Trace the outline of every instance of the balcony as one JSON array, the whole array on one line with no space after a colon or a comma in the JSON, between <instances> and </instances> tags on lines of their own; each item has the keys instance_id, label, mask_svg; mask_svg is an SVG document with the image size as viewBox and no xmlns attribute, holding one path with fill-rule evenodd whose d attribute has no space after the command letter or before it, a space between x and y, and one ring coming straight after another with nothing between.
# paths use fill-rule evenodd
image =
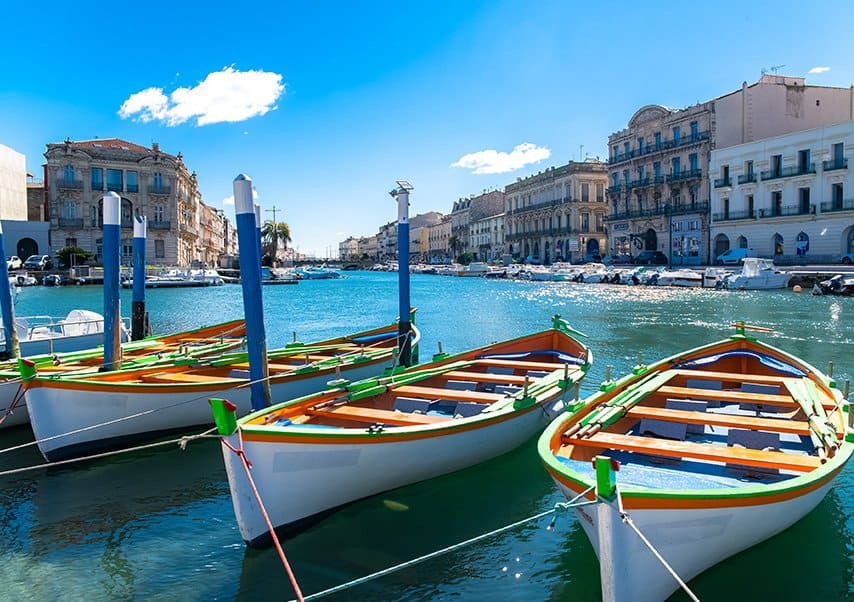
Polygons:
<instances>
[{"instance_id":1,"label":"balcony","mask_svg":"<svg viewBox=\"0 0 854 602\"><path fill-rule=\"evenodd\" d=\"M702 201L704 202L684 203L680 203L668 205L670 215L679 215L695 213L708 213L710 206L708 201Z\"/></svg>"},{"instance_id":2,"label":"balcony","mask_svg":"<svg viewBox=\"0 0 854 602\"><path fill-rule=\"evenodd\" d=\"M153 194L167 195L171 194L171 187L167 185L152 185L148 187L148 193Z\"/></svg>"},{"instance_id":3,"label":"balcony","mask_svg":"<svg viewBox=\"0 0 854 602\"><path fill-rule=\"evenodd\" d=\"M57 181L57 186L61 189L72 189L79 190L83 189L83 180L70 180L62 179Z\"/></svg>"},{"instance_id":4,"label":"balcony","mask_svg":"<svg viewBox=\"0 0 854 602\"><path fill-rule=\"evenodd\" d=\"M714 180L714 187L717 188L732 187L732 180L729 176L724 178L718 178Z\"/></svg>"},{"instance_id":5,"label":"balcony","mask_svg":"<svg viewBox=\"0 0 854 602\"><path fill-rule=\"evenodd\" d=\"M514 209L509 212L512 215L516 215L536 210L552 208L571 201L571 197L566 197L559 199L555 199L550 201L538 203Z\"/></svg>"},{"instance_id":6,"label":"balcony","mask_svg":"<svg viewBox=\"0 0 854 602\"><path fill-rule=\"evenodd\" d=\"M607 190L608 194L620 194L623 189L624 188L620 185L612 185L614 186L609 186Z\"/></svg>"},{"instance_id":7,"label":"balcony","mask_svg":"<svg viewBox=\"0 0 854 602\"><path fill-rule=\"evenodd\" d=\"M665 181L665 176L660 174L653 176L653 185L659 185L664 183Z\"/></svg>"},{"instance_id":8,"label":"balcony","mask_svg":"<svg viewBox=\"0 0 854 602\"><path fill-rule=\"evenodd\" d=\"M678 215L694 213L706 213L709 209L709 204L707 201L691 204L674 204L668 203L654 207L617 212L614 212L606 218L612 220L659 216L664 215Z\"/></svg>"},{"instance_id":9,"label":"balcony","mask_svg":"<svg viewBox=\"0 0 854 602\"><path fill-rule=\"evenodd\" d=\"M758 212L760 218L768 218L792 216L805 215L814 214L815 205L798 205L796 206L784 206L759 209Z\"/></svg>"},{"instance_id":10,"label":"balcony","mask_svg":"<svg viewBox=\"0 0 854 602\"><path fill-rule=\"evenodd\" d=\"M638 148L622 153L617 152L609 158L608 164L612 165L626 161L634 158L641 157L676 148L681 148L710 139L710 131L704 131L693 135L689 135L683 138L681 136L678 141L673 139L668 140L664 140L658 145L653 144L645 146L643 149Z\"/></svg>"},{"instance_id":11,"label":"balcony","mask_svg":"<svg viewBox=\"0 0 854 602\"><path fill-rule=\"evenodd\" d=\"M761 177L762 181L812 174L816 174L814 162L803 166L791 166L775 170L761 171Z\"/></svg>"},{"instance_id":12,"label":"balcony","mask_svg":"<svg viewBox=\"0 0 854 602\"><path fill-rule=\"evenodd\" d=\"M742 175L738 176L737 180L738 184L756 183L756 173L749 173Z\"/></svg>"},{"instance_id":13,"label":"balcony","mask_svg":"<svg viewBox=\"0 0 854 602\"><path fill-rule=\"evenodd\" d=\"M667 177L667 182L676 183L702 178L702 170L698 168L699 169L692 169L675 173L671 172Z\"/></svg>"},{"instance_id":14,"label":"balcony","mask_svg":"<svg viewBox=\"0 0 854 602\"><path fill-rule=\"evenodd\" d=\"M84 221L83 218L59 218L58 222L59 228L83 228Z\"/></svg>"},{"instance_id":15,"label":"balcony","mask_svg":"<svg viewBox=\"0 0 854 602\"><path fill-rule=\"evenodd\" d=\"M148 228L154 230L171 230L171 221L154 221L148 223Z\"/></svg>"},{"instance_id":16,"label":"balcony","mask_svg":"<svg viewBox=\"0 0 854 602\"><path fill-rule=\"evenodd\" d=\"M712 220L716 222L723 221L729 221L749 219L754 219L756 216L755 212L749 211L728 211L730 212L712 214Z\"/></svg>"},{"instance_id":17,"label":"balcony","mask_svg":"<svg viewBox=\"0 0 854 602\"><path fill-rule=\"evenodd\" d=\"M822 162L822 166L824 171L831 171L836 170L847 169L848 165L848 158L839 158L831 160Z\"/></svg>"},{"instance_id":18,"label":"balcony","mask_svg":"<svg viewBox=\"0 0 854 602\"><path fill-rule=\"evenodd\" d=\"M841 211L850 211L854 210L854 198L849 199L838 199L833 201L821 203L821 209L822 213Z\"/></svg>"},{"instance_id":19,"label":"balcony","mask_svg":"<svg viewBox=\"0 0 854 602\"><path fill-rule=\"evenodd\" d=\"M638 188L644 187L649 185L650 181L650 176L645 176L647 177L639 178L628 183L627 189Z\"/></svg>"}]
</instances>

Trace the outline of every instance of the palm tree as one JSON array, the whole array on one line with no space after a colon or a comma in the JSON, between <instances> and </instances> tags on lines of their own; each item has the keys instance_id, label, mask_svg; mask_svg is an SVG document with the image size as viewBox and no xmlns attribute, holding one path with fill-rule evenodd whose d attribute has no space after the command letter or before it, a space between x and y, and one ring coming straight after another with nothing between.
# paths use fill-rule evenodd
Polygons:
<instances>
[{"instance_id":1,"label":"palm tree","mask_svg":"<svg viewBox=\"0 0 854 602\"><path fill-rule=\"evenodd\" d=\"M261 230L262 240L264 244L264 252L268 254L275 260L281 243L282 249L286 249L288 245L292 240L289 225L285 222L275 222L271 220L267 220L263 225Z\"/></svg>"}]
</instances>

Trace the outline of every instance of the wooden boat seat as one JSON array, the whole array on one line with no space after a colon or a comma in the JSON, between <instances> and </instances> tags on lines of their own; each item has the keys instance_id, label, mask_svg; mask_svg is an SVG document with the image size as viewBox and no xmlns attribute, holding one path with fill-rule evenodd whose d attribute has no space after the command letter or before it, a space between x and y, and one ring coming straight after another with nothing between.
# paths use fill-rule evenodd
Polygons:
<instances>
[{"instance_id":1,"label":"wooden boat seat","mask_svg":"<svg viewBox=\"0 0 854 602\"><path fill-rule=\"evenodd\" d=\"M450 416L438 416L423 414L406 413L381 409L344 405L319 409L309 409L306 413L311 416L332 418L339 420L348 420L369 423L379 423L402 426L432 424L449 420Z\"/></svg>"},{"instance_id":2,"label":"wooden boat seat","mask_svg":"<svg viewBox=\"0 0 854 602\"><path fill-rule=\"evenodd\" d=\"M763 418L748 416L689 411L641 406L636 406L629 409L627 413L629 417L641 419L649 419L705 425L758 430L809 436L810 431L808 423L801 421L795 421L773 418Z\"/></svg>"},{"instance_id":3,"label":"wooden boat seat","mask_svg":"<svg viewBox=\"0 0 854 602\"><path fill-rule=\"evenodd\" d=\"M393 388L393 392L400 395L428 398L429 399L444 399L460 401L469 401L490 403L504 399L506 395L492 393L462 390L457 390L441 388L410 385L406 385Z\"/></svg>"},{"instance_id":4,"label":"wooden boat seat","mask_svg":"<svg viewBox=\"0 0 854 602\"><path fill-rule=\"evenodd\" d=\"M735 373L682 369L674 370L676 375L690 378L694 378L708 380L718 380L726 382L742 382L765 383L784 383L792 378L772 375L762 375Z\"/></svg>"},{"instance_id":5,"label":"wooden boat seat","mask_svg":"<svg viewBox=\"0 0 854 602\"><path fill-rule=\"evenodd\" d=\"M775 451L767 451L719 445L668 440L600 432L588 438L563 437L563 443L578 446L620 450L678 458L693 458L708 461L729 463L760 468L769 468L802 472L808 472L819 467L821 463L819 457Z\"/></svg>"},{"instance_id":6,"label":"wooden boat seat","mask_svg":"<svg viewBox=\"0 0 854 602\"><path fill-rule=\"evenodd\" d=\"M779 395L755 393L732 390L724 390L720 391L673 386L662 386L656 391L662 395L703 400L707 399L738 403L750 403L788 407L798 406L797 402L788 395ZM835 407L832 403L823 403L824 409L831 409Z\"/></svg>"},{"instance_id":7,"label":"wooden boat seat","mask_svg":"<svg viewBox=\"0 0 854 602\"><path fill-rule=\"evenodd\" d=\"M442 378L452 379L467 380L486 383L507 384L524 384L525 380L525 376L518 376L511 374L497 374L476 372L464 371L450 371L441 375Z\"/></svg>"},{"instance_id":8,"label":"wooden boat seat","mask_svg":"<svg viewBox=\"0 0 854 602\"><path fill-rule=\"evenodd\" d=\"M561 363L539 362L515 360L494 359L478 359L473 362L480 365L503 367L526 369L543 370L552 371L562 369L568 364ZM570 365L570 370L578 367Z\"/></svg>"},{"instance_id":9,"label":"wooden boat seat","mask_svg":"<svg viewBox=\"0 0 854 602\"><path fill-rule=\"evenodd\" d=\"M185 372L161 372L141 376L140 380L147 383L202 384L224 383L229 384L246 382L242 379L223 376L197 374Z\"/></svg>"}]
</instances>

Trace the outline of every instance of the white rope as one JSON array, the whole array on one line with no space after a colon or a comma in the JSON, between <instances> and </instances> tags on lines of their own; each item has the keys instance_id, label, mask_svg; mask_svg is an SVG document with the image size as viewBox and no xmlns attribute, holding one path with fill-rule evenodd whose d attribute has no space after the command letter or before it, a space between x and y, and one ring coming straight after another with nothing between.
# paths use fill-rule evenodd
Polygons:
<instances>
[{"instance_id":1,"label":"white rope","mask_svg":"<svg viewBox=\"0 0 854 602\"><path fill-rule=\"evenodd\" d=\"M157 442L94 454L87 456L74 458L58 461L45 463L7 470L0 472L0 477L32 471L47 468L96 459L110 456L153 448L176 444L184 451L188 443L194 440L208 437L215 438L219 438L219 436L210 436L217 428L213 428L201 433L194 435L186 435L179 438L166 441Z\"/></svg>"},{"instance_id":2,"label":"white rope","mask_svg":"<svg viewBox=\"0 0 854 602\"><path fill-rule=\"evenodd\" d=\"M699 599L655 548L634 523L629 515L625 511L622 504L622 500L618 487L616 492L620 517L623 523L628 525L637 535L659 561L673 577L680 586L694 602L700 602Z\"/></svg>"},{"instance_id":3,"label":"white rope","mask_svg":"<svg viewBox=\"0 0 854 602\"><path fill-rule=\"evenodd\" d=\"M362 584L396 572L437 557L457 550L464 547L513 529L551 514L560 509L565 509L600 503L596 501L576 502L595 489L592 486L569 501L558 503L551 509L491 531L416 558L345 583L304 597L305 601L321 598Z\"/></svg>"}]
</instances>

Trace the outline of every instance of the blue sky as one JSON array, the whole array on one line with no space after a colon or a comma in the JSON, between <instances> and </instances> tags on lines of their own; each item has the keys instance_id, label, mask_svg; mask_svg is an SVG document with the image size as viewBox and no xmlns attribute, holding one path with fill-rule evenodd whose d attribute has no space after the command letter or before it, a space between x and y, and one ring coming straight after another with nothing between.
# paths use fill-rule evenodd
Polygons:
<instances>
[{"instance_id":1,"label":"blue sky","mask_svg":"<svg viewBox=\"0 0 854 602\"><path fill-rule=\"evenodd\" d=\"M607 135L624 127L635 109L650 102L680 107L720 95L759 78L761 69L781 64L780 74L805 76L812 84L846 86L854 82L854 4L845 2L782 3L716 2L598 3L494 1L257 3L245 1L234 7L174 2L149 12L143 4L45 1L34 10L16 2L4 8L6 25L0 43L0 142L26 154L28 169L39 175L46 142L117 137L148 146L156 140L167 153L182 152L189 168L197 172L204 201L224 209L234 176L244 171L253 178L264 210L278 207L277 218L289 222L298 250L324 256L348 235L372 235L380 224L397 217L388 193L397 178L413 182L412 213L434 210L449 212L454 200L583 155L606 156Z\"/></svg>"}]
</instances>

